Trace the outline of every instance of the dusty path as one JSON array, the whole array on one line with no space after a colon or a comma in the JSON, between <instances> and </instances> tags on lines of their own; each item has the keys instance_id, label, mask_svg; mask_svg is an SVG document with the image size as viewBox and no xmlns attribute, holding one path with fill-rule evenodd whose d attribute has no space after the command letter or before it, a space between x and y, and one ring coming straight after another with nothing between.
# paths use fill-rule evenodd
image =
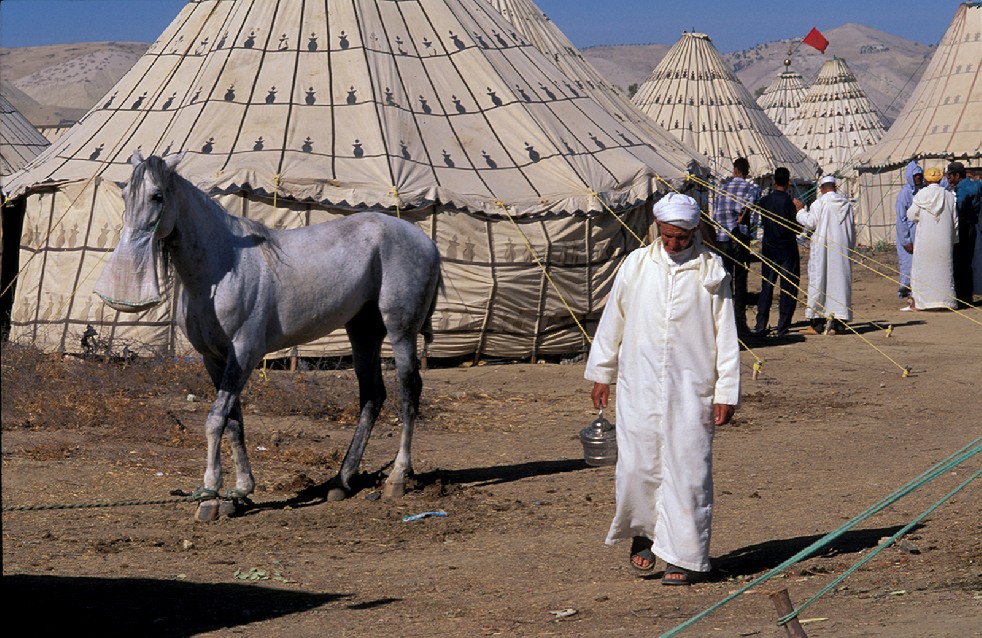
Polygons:
<instances>
[{"instance_id":1,"label":"dusty path","mask_svg":"<svg viewBox=\"0 0 982 638\"><path fill-rule=\"evenodd\" d=\"M356 389L351 372L273 373L268 386L254 378L246 428L262 505L241 518L195 524L190 504L3 514L3 590L7 609L26 612L34 632L91 629L103 635L237 635L258 636L489 635L652 636L672 628L832 530L981 434L982 313L899 313L892 283L857 272L857 318L894 324L892 336L860 322L860 335L751 342L765 366L759 380L750 379L754 356L743 352L745 400L732 426L718 430L715 454L717 504L712 553L718 577L691 588L669 588L629 575L626 547L602 545L613 507L613 469L586 467L577 434L593 417L581 365L499 365L431 370L425 374L424 413L413 448L418 484L402 501L374 500L373 474L353 500L328 504L317 499L347 445ZM191 489L200 482L205 447L200 433L207 405L186 401L188 391L205 394L203 374L134 368L121 376L120 387L105 388L98 363L44 361L28 381L8 369L16 358L4 353L2 503L6 505L166 498L171 489ZM907 535L904 549L889 548L802 614L809 636L982 636L982 481L977 481ZM784 636L766 592L787 587L794 602L802 602L982 466L977 457L843 535L831 548L734 601L682 635ZM398 431L389 412L378 426L365 458L365 472L380 471L395 454ZM405 523L402 515L439 509L449 516ZM269 413L290 398L303 414ZM909 379L887 357L913 369ZM570 609L576 613L559 619L551 612Z\"/></svg>"}]
</instances>

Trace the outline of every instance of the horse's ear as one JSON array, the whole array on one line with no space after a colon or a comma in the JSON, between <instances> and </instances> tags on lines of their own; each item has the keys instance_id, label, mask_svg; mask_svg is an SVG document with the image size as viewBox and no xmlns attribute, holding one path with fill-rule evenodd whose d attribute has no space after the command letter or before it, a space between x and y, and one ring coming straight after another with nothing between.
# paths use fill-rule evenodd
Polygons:
<instances>
[{"instance_id":1,"label":"horse's ear","mask_svg":"<svg viewBox=\"0 0 982 638\"><path fill-rule=\"evenodd\" d=\"M144 162L144 158L140 150L138 149L134 151L129 160L129 162L132 166L136 167Z\"/></svg>"},{"instance_id":2,"label":"horse's ear","mask_svg":"<svg viewBox=\"0 0 982 638\"><path fill-rule=\"evenodd\" d=\"M185 156L185 151L180 151L182 152L172 154L165 157L163 159L168 169L173 170L176 166Z\"/></svg>"}]
</instances>

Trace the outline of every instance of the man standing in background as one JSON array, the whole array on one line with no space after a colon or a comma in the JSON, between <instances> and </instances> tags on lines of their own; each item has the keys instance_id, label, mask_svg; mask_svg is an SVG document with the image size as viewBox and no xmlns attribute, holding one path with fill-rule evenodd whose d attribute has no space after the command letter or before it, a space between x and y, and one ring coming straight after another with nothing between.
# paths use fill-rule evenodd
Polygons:
<instances>
[{"instance_id":1,"label":"man standing in background","mask_svg":"<svg viewBox=\"0 0 982 638\"><path fill-rule=\"evenodd\" d=\"M851 296L851 262L855 244L855 233L853 209L848 199L838 193L834 176L828 174L819 181L820 196L806 210L800 201L795 200L795 205L798 209L797 221L806 228L814 231L810 240L810 256L808 266L808 296L806 316L811 322L804 334L836 334L845 329L841 322L848 322L852 319Z\"/></svg>"},{"instance_id":2,"label":"man standing in background","mask_svg":"<svg viewBox=\"0 0 982 638\"><path fill-rule=\"evenodd\" d=\"M760 189L747 179L749 172L749 163L746 158L738 157L733 163L733 175L722 183L713 205L713 217L717 225L716 240L716 248L723 258L723 264L731 278L733 294L733 306L738 334L745 335L750 333L746 318L746 307L747 285L750 253L748 247L750 241L749 228L749 208L760 196Z\"/></svg>"},{"instance_id":3,"label":"man standing in background","mask_svg":"<svg viewBox=\"0 0 982 638\"><path fill-rule=\"evenodd\" d=\"M979 181L967 179L965 166L960 162L951 162L947 168L947 178L952 189L956 194L956 206L958 225L958 241L955 246L953 258L955 295L958 309L969 307L973 301L973 256L976 249L975 230L979 220L982 207L982 185Z\"/></svg>"},{"instance_id":4,"label":"man standing in background","mask_svg":"<svg viewBox=\"0 0 982 638\"><path fill-rule=\"evenodd\" d=\"M762 241L761 290L758 298L755 334L760 335L766 333L772 300L772 294L776 281L780 278L779 315L775 334L780 337L788 334L796 305L796 296L800 280L800 259L796 237L802 230L796 219L796 206L788 191L790 183L790 171L785 167L778 167L774 174L774 184L770 193L758 200L757 205L761 210L763 233Z\"/></svg>"},{"instance_id":5,"label":"man standing in background","mask_svg":"<svg viewBox=\"0 0 982 638\"><path fill-rule=\"evenodd\" d=\"M923 175L924 171L913 159L906 167L905 172L906 183L897 196L895 207L897 220L896 225L896 247L898 258L898 267L900 274L900 287L897 295L904 300L911 295L911 268L916 230L916 224L907 218L907 211L911 204L914 196L924 185Z\"/></svg>"}]
</instances>

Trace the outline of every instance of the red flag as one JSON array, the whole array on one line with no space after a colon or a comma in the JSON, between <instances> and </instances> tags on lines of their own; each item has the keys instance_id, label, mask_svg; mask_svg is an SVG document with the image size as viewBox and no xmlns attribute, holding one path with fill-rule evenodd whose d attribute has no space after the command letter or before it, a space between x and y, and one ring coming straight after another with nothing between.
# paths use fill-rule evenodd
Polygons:
<instances>
[{"instance_id":1,"label":"red flag","mask_svg":"<svg viewBox=\"0 0 982 638\"><path fill-rule=\"evenodd\" d=\"M824 54L829 42L814 26L809 33L805 37L802 42L818 50Z\"/></svg>"}]
</instances>

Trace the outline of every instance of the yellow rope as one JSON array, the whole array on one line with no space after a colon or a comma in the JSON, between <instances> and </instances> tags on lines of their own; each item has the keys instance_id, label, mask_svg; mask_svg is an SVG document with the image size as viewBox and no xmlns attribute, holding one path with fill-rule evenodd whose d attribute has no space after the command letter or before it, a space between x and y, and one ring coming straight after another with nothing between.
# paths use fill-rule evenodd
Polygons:
<instances>
[{"instance_id":1,"label":"yellow rope","mask_svg":"<svg viewBox=\"0 0 982 638\"><path fill-rule=\"evenodd\" d=\"M588 343L592 345L592 340L573 310L550 275L548 271L537 255L530 241L508 210L507 205L500 200L495 202L504 212L509 220L523 239L530 254L565 307Z\"/></svg>"},{"instance_id":2,"label":"yellow rope","mask_svg":"<svg viewBox=\"0 0 982 638\"><path fill-rule=\"evenodd\" d=\"M395 199L396 207L397 218L401 218L401 201L400 197L399 192L396 186L393 186L391 193Z\"/></svg>"}]
</instances>

